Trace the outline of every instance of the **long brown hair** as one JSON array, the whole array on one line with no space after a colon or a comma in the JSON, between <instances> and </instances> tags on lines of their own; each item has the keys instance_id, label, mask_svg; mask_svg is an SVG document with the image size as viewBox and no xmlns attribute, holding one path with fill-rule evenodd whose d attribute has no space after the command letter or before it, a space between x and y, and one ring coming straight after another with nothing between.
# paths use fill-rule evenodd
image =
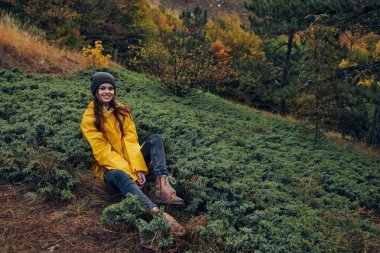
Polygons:
<instances>
[{"instance_id":1,"label":"long brown hair","mask_svg":"<svg viewBox=\"0 0 380 253\"><path fill-rule=\"evenodd\" d=\"M119 103L116 99L116 93L115 96L110 102L110 108L113 108L113 114L114 114L119 126L122 136L124 136L123 126L123 122L124 121L120 120L119 114L122 117L131 117L131 115L132 109L128 106L124 106ZM94 97L94 110L96 121L95 120L95 125L98 131L104 132L103 126L104 122L104 118L102 114L102 108L103 106L98 99L96 95Z\"/></svg>"}]
</instances>

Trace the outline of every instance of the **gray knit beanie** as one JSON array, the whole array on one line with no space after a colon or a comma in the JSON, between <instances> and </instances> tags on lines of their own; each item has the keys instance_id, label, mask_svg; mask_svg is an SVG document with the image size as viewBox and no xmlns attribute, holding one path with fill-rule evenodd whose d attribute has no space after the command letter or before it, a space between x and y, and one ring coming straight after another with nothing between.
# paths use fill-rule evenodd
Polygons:
<instances>
[{"instance_id":1,"label":"gray knit beanie","mask_svg":"<svg viewBox=\"0 0 380 253\"><path fill-rule=\"evenodd\" d=\"M113 85L114 89L116 89L116 85L114 77L109 73L107 72L97 72L92 75L91 80L92 84L91 85L91 90L94 96L95 94L97 89L101 84L105 83L109 83Z\"/></svg>"}]
</instances>

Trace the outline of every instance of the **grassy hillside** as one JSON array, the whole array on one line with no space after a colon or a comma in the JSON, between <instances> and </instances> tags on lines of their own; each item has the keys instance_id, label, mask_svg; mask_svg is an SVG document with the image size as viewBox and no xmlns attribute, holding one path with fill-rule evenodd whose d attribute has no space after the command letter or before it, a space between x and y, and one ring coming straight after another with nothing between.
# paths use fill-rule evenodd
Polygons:
<instances>
[{"instance_id":1,"label":"grassy hillside","mask_svg":"<svg viewBox=\"0 0 380 253\"><path fill-rule=\"evenodd\" d=\"M296 124L279 120L259 112L223 100L212 95L199 93L185 98L171 96L164 87L157 82L128 71L111 70L117 80L117 93L122 102L132 106L134 117L141 142L151 134L158 133L164 138L170 172L177 178L177 193L187 201L187 209L180 211L171 211L187 225L189 232L185 238L173 242L169 248L181 252L187 251L198 252L309 252L379 252L380 168L380 158L357 153L354 149L337 144L327 139L318 145L313 145L313 132ZM68 77L56 77L25 74L17 70L0 70L0 178L3 182L1 201L8 203L13 198L25 204L15 211L10 203L0 214L0 250L20 251L32 248L37 252L48 250L59 237L58 249L65 252L72 251L94 252L105 251L138 251L140 244L136 227L119 225L104 226L99 223L102 208L120 201L98 184L87 169L91 161L91 153L79 130L82 113L91 99L89 81L92 71L80 71ZM41 221L25 223L29 229L23 229L15 217L29 205L33 210L49 210L48 214L41 217L32 212ZM36 191L54 201L25 201L24 194L29 191ZM13 243L36 233L41 233L39 238L20 244ZM23 188L13 189L10 183L22 182ZM82 226L79 233L73 232L75 226Z\"/></svg>"}]
</instances>

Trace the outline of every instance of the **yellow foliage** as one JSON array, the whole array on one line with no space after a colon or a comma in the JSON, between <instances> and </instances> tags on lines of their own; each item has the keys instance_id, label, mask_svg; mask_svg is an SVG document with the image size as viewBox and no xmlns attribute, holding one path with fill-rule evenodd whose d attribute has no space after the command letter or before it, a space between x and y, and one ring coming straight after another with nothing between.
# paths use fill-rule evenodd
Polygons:
<instances>
[{"instance_id":1,"label":"yellow foliage","mask_svg":"<svg viewBox=\"0 0 380 253\"><path fill-rule=\"evenodd\" d=\"M368 78L370 79L363 79L359 80L358 84L362 86L366 86L367 87L371 86L371 83L372 85L374 79L372 78Z\"/></svg>"},{"instance_id":2,"label":"yellow foliage","mask_svg":"<svg viewBox=\"0 0 380 253\"><path fill-rule=\"evenodd\" d=\"M265 54L260 48L261 43L261 39L253 33L242 29L241 24L240 18L236 12L230 15L226 14L221 14L213 20L210 20L207 25L207 37L214 41L220 38L226 46L231 48L231 53L230 53L234 60L241 61L247 59L261 59L265 58Z\"/></svg>"},{"instance_id":3,"label":"yellow foliage","mask_svg":"<svg viewBox=\"0 0 380 253\"><path fill-rule=\"evenodd\" d=\"M374 52L374 56L375 60L380 60L380 39L376 44L375 50Z\"/></svg>"},{"instance_id":4,"label":"yellow foliage","mask_svg":"<svg viewBox=\"0 0 380 253\"><path fill-rule=\"evenodd\" d=\"M374 77L373 76L365 79L361 79L358 81L358 85L365 86L365 87L369 87L373 84L374 80ZM377 80L376 84L379 88L380 86L380 81L378 81Z\"/></svg>"},{"instance_id":5,"label":"yellow foliage","mask_svg":"<svg viewBox=\"0 0 380 253\"><path fill-rule=\"evenodd\" d=\"M353 63L346 59L342 59L342 60L339 65L339 68L344 68L356 66L358 65L355 63Z\"/></svg>"},{"instance_id":6,"label":"yellow foliage","mask_svg":"<svg viewBox=\"0 0 380 253\"><path fill-rule=\"evenodd\" d=\"M368 51L366 47L359 44L354 44L356 45L353 45L351 50L350 57L351 58L356 62L361 63L368 63L370 60L371 54L372 53Z\"/></svg>"},{"instance_id":7,"label":"yellow foliage","mask_svg":"<svg viewBox=\"0 0 380 253\"><path fill-rule=\"evenodd\" d=\"M341 44L349 49L348 61L352 64L364 64L370 62L372 59L377 60L379 59L380 49L380 36L372 32L368 34L364 35L357 33L351 34L353 33L349 31L342 33L339 39Z\"/></svg>"},{"instance_id":8,"label":"yellow foliage","mask_svg":"<svg viewBox=\"0 0 380 253\"><path fill-rule=\"evenodd\" d=\"M369 50L367 51L373 52L375 51L377 42L380 41L380 35L377 34L373 32L370 33L365 35L363 35L363 40L365 41L366 47Z\"/></svg>"},{"instance_id":9,"label":"yellow foliage","mask_svg":"<svg viewBox=\"0 0 380 253\"><path fill-rule=\"evenodd\" d=\"M132 51L135 52L135 56L129 60L129 65L133 66L136 70L154 75L159 75L163 70L168 63L170 59L170 55L167 49L159 42L150 42L143 46L135 46L131 45L127 48Z\"/></svg>"},{"instance_id":10,"label":"yellow foliage","mask_svg":"<svg viewBox=\"0 0 380 253\"><path fill-rule=\"evenodd\" d=\"M105 68L109 66L109 61L112 56L109 54L103 55L102 53L104 49L101 41L97 41L96 40L94 48L90 45L86 46L88 47L83 47L82 51L82 55L83 63L85 68L89 68L96 67Z\"/></svg>"},{"instance_id":11,"label":"yellow foliage","mask_svg":"<svg viewBox=\"0 0 380 253\"><path fill-rule=\"evenodd\" d=\"M168 34L173 31L174 28L180 29L183 28L183 23L181 19L179 19L178 15L176 15L173 11L169 9L159 8L154 8L156 9L152 9L152 14L153 20L157 27L161 35L164 35Z\"/></svg>"}]
</instances>

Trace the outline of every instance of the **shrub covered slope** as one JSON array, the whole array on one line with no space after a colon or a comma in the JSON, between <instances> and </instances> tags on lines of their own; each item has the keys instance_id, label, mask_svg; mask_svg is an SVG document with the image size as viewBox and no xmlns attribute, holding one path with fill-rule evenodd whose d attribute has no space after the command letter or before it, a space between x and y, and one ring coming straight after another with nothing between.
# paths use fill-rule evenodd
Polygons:
<instances>
[{"instance_id":1,"label":"shrub covered slope","mask_svg":"<svg viewBox=\"0 0 380 253\"><path fill-rule=\"evenodd\" d=\"M184 98L172 96L157 82L128 71L111 70L118 82L117 91L120 101L131 106L141 142L151 134L158 133L164 138L170 170L178 180L177 191L188 203L182 215L189 218L193 215L207 214L209 223L193 232L179 243L184 250L206 251L247 252L257 250L263 252L358 252L379 250L379 226L371 219L380 209L380 159L359 154L349 148L340 146L326 139L320 145L314 145L312 131L291 123L272 118L244 107L224 101L212 95L200 93ZM0 177L9 181L23 181L33 189L53 198L69 199L76 194L75 187L79 184L74 172L87 169L92 159L89 147L82 138L79 128L82 113L91 99L89 84L90 71L77 72L71 77L34 76L25 74L16 69L12 71L0 70L0 132Z\"/></svg>"}]
</instances>

